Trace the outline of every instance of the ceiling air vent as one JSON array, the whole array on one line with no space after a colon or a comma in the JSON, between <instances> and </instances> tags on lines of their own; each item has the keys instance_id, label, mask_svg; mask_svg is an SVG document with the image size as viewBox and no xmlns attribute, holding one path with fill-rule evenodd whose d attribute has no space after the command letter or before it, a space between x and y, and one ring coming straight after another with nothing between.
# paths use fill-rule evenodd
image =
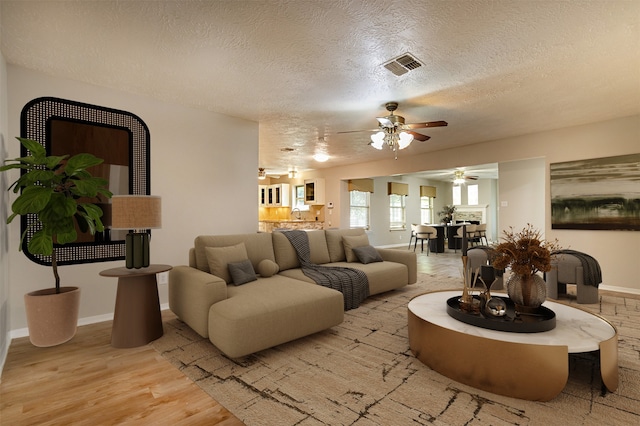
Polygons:
<instances>
[{"instance_id":1,"label":"ceiling air vent","mask_svg":"<svg viewBox=\"0 0 640 426\"><path fill-rule=\"evenodd\" d=\"M418 68L422 66L422 63L417 60L412 54L406 53L382 65L394 74L398 76L402 75L408 72Z\"/></svg>"}]
</instances>

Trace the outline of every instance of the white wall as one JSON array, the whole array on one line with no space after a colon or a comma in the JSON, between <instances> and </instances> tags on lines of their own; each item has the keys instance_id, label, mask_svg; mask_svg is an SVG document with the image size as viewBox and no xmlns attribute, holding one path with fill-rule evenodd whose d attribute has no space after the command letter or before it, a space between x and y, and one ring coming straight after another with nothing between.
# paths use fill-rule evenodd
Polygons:
<instances>
[{"instance_id":1,"label":"white wall","mask_svg":"<svg viewBox=\"0 0 640 426\"><path fill-rule=\"evenodd\" d=\"M498 199L500 237L502 237L502 231L507 230L511 226L518 231L529 224L542 231L546 230L545 221L545 211L543 207L546 203L545 192L545 162L543 158L503 162L499 163L499 201Z\"/></svg>"},{"instance_id":2,"label":"white wall","mask_svg":"<svg viewBox=\"0 0 640 426\"><path fill-rule=\"evenodd\" d=\"M20 134L19 118L22 107L32 99L44 96L52 96L131 112L140 117L150 128L151 154L151 194L162 196L163 222L162 229L154 230L151 241L151 262L175 265L188 263L188 251L197 235L257 232L258 208L256 201L256 172L258 165L258 123L191 108L68 80L64 80L10 65L7 70L9 93L8 131L5 138L10 158L19 157L19 143L14 137ZM80 319L113 314L117 280L97 275L102 270L124 265L122 261L64 266L59 269L63 285L79 286L82 292L80 311ZM9 275L10 295L10 326L13 331L26 327L23 299L23 293L54 285L51 267L40 266L28 260L18 249L20 234L19 219L9 226L9 261L12 267ZM167 285L160 285L161 303L167 303Z\"/></svg>"},{"instance_id":3,"label":"white wall","mask_svg":"<svg viewBox=\"0 0 640 426\"><path fill-rule=\"evenodd\" d=\"M640 153L640 115L629 117L482 143L462 148L454 148L421 155L413 155L409 152L395 160L392 155L386 160L308 172L306 177L324 177L326 185L326 199L335 203L336 207L332 220L332 227L348 227L348 207L337 203L344 203L345 179L367 178L372 176L393 175L492 163L499 163L500 171L497 200L508 201L508 206L499 210L499 234L510 225L516 228L522 223L531 223L541 228L549 240L557 238L562 246L589 253L599 261L603 272L603 288L628 290L640 293L640 238L640 232L622 231L551 230L549 163ZM524 167L520 174L518 166Z\"/></svg>"},{"instance_id":4,"label":"white wall","mask_svg":"<svg viewBox=\"0 0 640 426\"><path fill-rule=\"evenodd\" d=\"M0 372L4 364L9 347L10 338L9 337L10 326L9 315L9 273L10 269L9 254L9 245L8 228L6 221L9 215L9 193L5 189L9 186L9 181L5 173L0 173L0 281ZM8 156L7 147L8 136L7 129L7 97L6 64L3 56L0 53L0 163L1 165Z\"/></svg>"}]
</instances>

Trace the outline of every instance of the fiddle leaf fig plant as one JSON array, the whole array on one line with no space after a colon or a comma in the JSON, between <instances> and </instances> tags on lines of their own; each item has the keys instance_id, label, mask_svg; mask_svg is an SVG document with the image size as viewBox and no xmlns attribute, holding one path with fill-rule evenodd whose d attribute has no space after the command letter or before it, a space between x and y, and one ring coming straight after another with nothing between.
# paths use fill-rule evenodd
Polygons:
<instances>
[{"instance_id":1,"label":"fiddle leaf fig plant","mask_svg":"<svg viewBox=\"0 0 640 426\"><path fill-rule=\"evenodd\" d=\"M55 280L56 292L60 293L60 278L58 274L55 245L74 242L77 238L76 223L82 232L101 232L105 229L101 219L103 211L97 204L99 194L109 199L113 194L106 188L108 180L92 176L88 168L101 164L103 160L85 152L72 156L47 156L45 148L38 141L17 137L21 143L32 155L6 160L4 166L0 167L0 173L14 168L26 171L7 189L20 194L12 204L12 213L6 221L10 224L17 215L36 214L37 222L30 226L39 228L28 241L28 249L31 253L50 256ZM29 230L28 228L21 236L20 251Z\"/></svg>"}]
</instances>

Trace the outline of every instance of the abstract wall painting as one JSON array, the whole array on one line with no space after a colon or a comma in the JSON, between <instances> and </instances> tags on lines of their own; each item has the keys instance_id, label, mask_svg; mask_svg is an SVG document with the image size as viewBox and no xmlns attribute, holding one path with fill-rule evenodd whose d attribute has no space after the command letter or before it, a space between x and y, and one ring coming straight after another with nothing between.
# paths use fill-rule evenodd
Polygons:
<instances>
[{"instance_id":1,"label":"abstract wall painting","mask_svg":"<svg viewBox=\"0 0 640 426\"><path fill-rule=\"evenodd\" d=\"M550 164L550 179L551 201L552 229L605 230L625 230L640 231L640 154L625 155Z\"/></svg>"}]
</instances>

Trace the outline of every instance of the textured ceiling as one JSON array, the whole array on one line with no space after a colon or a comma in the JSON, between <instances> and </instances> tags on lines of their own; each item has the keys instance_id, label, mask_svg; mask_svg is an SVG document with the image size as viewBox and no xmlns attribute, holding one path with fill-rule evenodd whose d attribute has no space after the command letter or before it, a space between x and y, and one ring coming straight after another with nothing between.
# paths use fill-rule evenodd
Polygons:
<instances>
[{"instance_id":1,"label":"textured ceiling","mask_svg":"<svg viewBox=\"0 0 640 426\"><path fill-rule=\"evenodd\" d=\"M409 122L445 120L450 126L420 131L431 136L428 142L413 142L400 156L626 116L640 113L640 1L426 1L335 1L329 0L269 1L1 1L2 50L7 62L46 73L201 108L260 122L260 164L269 173L280 174L292 166L304 170L391 158L393 153L368 147L368 132L342 135L335 132L376 128L375 117L386 115L385 102L399 101L398 113ZM382 64L408 51L425 65L398 78L383 68ZM332 160L317 164L311 157L321 136ZM284 147L294 148L294 152L282 153Z\"/></svg>"}]
</instances>

